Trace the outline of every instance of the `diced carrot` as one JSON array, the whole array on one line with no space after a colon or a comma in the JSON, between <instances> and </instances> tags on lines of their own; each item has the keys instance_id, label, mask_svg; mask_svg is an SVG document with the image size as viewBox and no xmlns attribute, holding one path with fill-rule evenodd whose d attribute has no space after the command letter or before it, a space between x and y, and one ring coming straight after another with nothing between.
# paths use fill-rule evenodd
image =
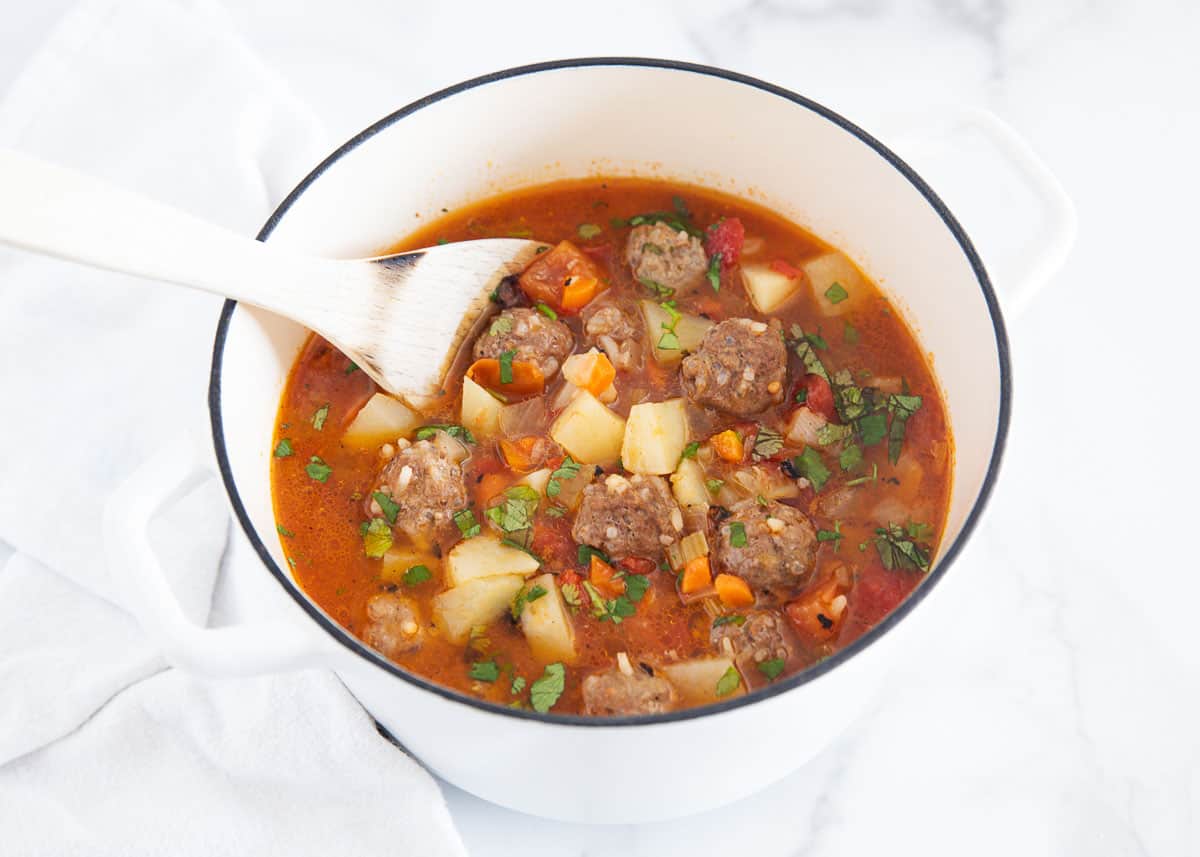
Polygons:
<instances>
[{"instance_id":1,"label":"diced carrot","mask_svg":"<svg viewBox=\"0 0 1200 857\"><path fill-rule=\"evenodd\" d=\"M544 390L544 378L538 365L532 362L512 360L512 377L510 383L502 383L500 361L493 358L482 358L475 361L467 371L467 375L478 384L493 392L501 394L508 401L541 395Z\"/></svg>"},{"instance_id":2,"label":"diced carrot","mask_svg":"<svg viewBox=\"0 0 1200 857\"><path fill-rule=\"evenodd\" d=\"M755 597L750 587L743 578L725 572L717 575L713 583L717 593L723 604L730 607L743 607L752 605L755 601Z\"/></svg>"},{"instance_id":3,"label":"diced carrot","mask_svg":"<svg viewBox=\"0 0 1200 857\"><path fill-rule=\"evenodd\" d=\"M830 639L838 630L846 611L848 586L834 577L786 604L784 609L785 615L792 627L806 643L813 644Z\"/></svg>"},{"instance_id":4,"label":"diced carrot","mask_svg":"<svg viewBox=\"0 0 1200 857\"><path fill-rule=\"evenodd\" d=\"M801 275L801 270L782 259L776 259L771 262L769 266L772 270L785 276L791 279L795 279Z\"/></svg>"},{"instance_id":5,"label":"diced carrot","mask_svg":"<svg viewBox=\"0 0 1200 857\"><path fill-rule=\"evenodd\" d=\"M589 581L597 591L607 598L615 598L625 593L626 586L624 580L617 576L617 571L610 565L592 553L590 558Z\"/></svg>"},{"instance_id":6,"label":"diced carrot","mask_svg":"<svg viewBox=\"0 0 1200 857\"><path fill-rule=\"evenodd\" d=\"M593 277L585 276L577 276L569 279L564 285L561 303L562 310L568 313L580 310L593 299L600 289L599 280Z\"/></svg>"},{"instance_id":7,"label":"diced carrot","mask_svg":"<svg viewBox=\"0 0 1200 857\"><path fill-rule=\"evenodd\" d=\"M511 474L506 471L487 473L474 487L475 498L478 505L483 506L503 491L512 480Z\"/></svg>"},{"instance_id":8,"label":"diced carrot","mask_svg":"<svg viewBox=\"0 0 1200 857\"><path fill-rule=\"evenodd\" d=\"M710 568L708 557L704 556L694 558L686 563L680 585L680 589L683 594L690 594L704 590L713 585L713 580Z\"/></svg>"},{"instance_id":9,"label":"diced carrot","mask_svg":"<svg viewBox=\"0 0 1200 857\"><path fill-rule=\"evenodd\" d=\"M499 440L499 447L506 463L513 470L524 473L533 469L533 450L540 438L534 434L515 441L504 439Z\"/></svg>"},{"instance_id":10,"label":"diced carrot","mask_svg":"<svg viewBox=\"0 0 1200 857\"><path fill-rule=\"evenodd\" d=\"M742 462L744 455L744 445L740 436L734 430L730 429L719 433L710 438L709 442L718 456L724 460L732 462Z\"/></svg>"},{"instance_id":11,"label":"diced carrot","mask_svg":"<svg viewBox=\"0 0 1200 857\"><path fill-rule=\"evenodd\" d=\"M563 241L549 251L538 256L521 275L519 279L520 289L534 302L544 302L557 311L563 309L564 287L568 280L577 277L590 277L598 281L602 278L603 273L599 265L569 241Z\"/></svg>"},{"instance_id":12,"label":"diced carrot","mask_svg":"<svg viewBox=\"0 0 1200 857\"><path fill-rule=\"evenodd\" d=\"M586 389L594 395L599 396L610 387L615 377L615 369L605 354L593 348L586 353L573 355L567 358L563 365L563 375L569 382L582 389Z\"/></svg>"}]
</instances>

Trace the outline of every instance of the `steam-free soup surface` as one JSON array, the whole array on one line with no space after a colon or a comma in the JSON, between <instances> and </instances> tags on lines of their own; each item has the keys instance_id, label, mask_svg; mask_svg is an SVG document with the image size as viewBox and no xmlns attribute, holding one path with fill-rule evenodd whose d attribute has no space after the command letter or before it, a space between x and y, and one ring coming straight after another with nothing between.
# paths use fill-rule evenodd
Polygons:
<instances>
[{"instance_id":1,"label":"steam-free soup surface","mask_svg":"<svg viewBox=\"0 0 1200 857\"><path fill-rule=\"evenodd\" d=\"M450 212L401 241L395 250L489 237L532 237L551 245L517 281L504 282L493 296L496 312L436 410L418 415L385 395L343 355L314 335L298 359L284 391L273 448L273 486L280 537L297 581L337 622L405 669L473 697L545 712L614 716L658 713L733 698L805 669L862 636L919 585L938 547L949 497L952 450L942 398L918 343L882 293L842 254L786 220L747 202L692 187L647 180L599 179L526 189Z\"/></svg>"}]
</instances>

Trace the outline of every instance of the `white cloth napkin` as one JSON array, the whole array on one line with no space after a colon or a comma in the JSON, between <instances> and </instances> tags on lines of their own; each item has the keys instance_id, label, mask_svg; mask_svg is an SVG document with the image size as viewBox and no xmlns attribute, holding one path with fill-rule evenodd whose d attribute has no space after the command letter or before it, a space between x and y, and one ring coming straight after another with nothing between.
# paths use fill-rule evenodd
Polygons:
<instances>
[{"instance_id":1,"label":"white cloth napkin","mask_svg":"<svg viewBox=\"0 0 1200 857\"><path fill-rule=\"evenodd\" d=\"M122 606L102 561L100 518L105 498L127 474L172 436L202 432L209 355L219 300L0 249L0 503L0 539L16 552L0 551L0 854L399 854L435 857L465 853L433 778L378 734L369 717L330 673L315 672L232 682L202 680L168 668ZM85 170L249 234L328 145L311 114L237 38L221 7L202 0L86 0L68 14L0 103L0 144ZM203 621L209 610L229 527L221 489L210 481L165 510L154 526L155 541L189 615Z\"/></svg>"}]
</instances>

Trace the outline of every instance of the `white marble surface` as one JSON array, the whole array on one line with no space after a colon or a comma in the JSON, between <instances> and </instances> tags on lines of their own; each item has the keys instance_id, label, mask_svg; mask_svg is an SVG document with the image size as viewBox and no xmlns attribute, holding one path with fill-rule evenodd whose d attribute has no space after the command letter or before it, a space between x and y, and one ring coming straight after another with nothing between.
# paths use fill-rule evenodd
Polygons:
<instances>
[{"instance_id":1,"label":"white marble surface","mask_svg":"<svg viewBox=\"0 0 1200 857\"><path fill-rule=\"evenodd\" d=\"M1017 128L1056 171L1078 204L1081 228L1076 252L1051 288L1010 328L1016 377L1014 420L1004 472L986 519L875 707L814 763L750 800L703 817L656 825L600 828L549 823L497 809L447 786L451 808L473 855L663 856L733 852L758 855L903 853L997 855L1183 855L1200 853L1200 635L1195 617L1200 591L1200 561L1190 539L1198 516L1194 376L1198 289L1194 261L1200 147L1200 5L1184 0L1140 3L1108 0L841 0L742 3L700 0L606 11L602 4L494 4L403 7L380 0L309 9L269 0L228 4L251 46L280 70L338 140L419 95L476 73L547 58L593 54L662 55L717 64L768 79L823 101L873 130L913 113L961 102L991 108ZM986 192L995 170L986 153L961 148L914 160L961 215L1000 280L1037 226ZM0 31L0 86L11 80L66 1L26 4L5 0ZM584 749L570 764L587 769Z\"/></svg>"}]
</instances>

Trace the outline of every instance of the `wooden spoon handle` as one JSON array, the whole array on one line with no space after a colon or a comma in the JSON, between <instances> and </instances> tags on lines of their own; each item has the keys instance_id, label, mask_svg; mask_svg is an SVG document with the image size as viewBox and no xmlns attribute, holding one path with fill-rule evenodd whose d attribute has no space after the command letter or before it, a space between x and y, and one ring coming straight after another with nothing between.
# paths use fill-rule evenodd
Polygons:
<instances>
[{"instance_id":1,"label":"wooden spoon handle","mask_svg":"<svg viewBox=\"0 0 1200 857\"><path fill-rule=\"evenodd\" d=\"M32 251L101 268L216 293L269 309L304 323L317 317L328 301L328 286L337 279L333 272L338 263L281 251L99 180L10 150L0 150L0 241ZM323 296L316 307L306 306L305 295Z\"/></svg>"}]
</instances>

